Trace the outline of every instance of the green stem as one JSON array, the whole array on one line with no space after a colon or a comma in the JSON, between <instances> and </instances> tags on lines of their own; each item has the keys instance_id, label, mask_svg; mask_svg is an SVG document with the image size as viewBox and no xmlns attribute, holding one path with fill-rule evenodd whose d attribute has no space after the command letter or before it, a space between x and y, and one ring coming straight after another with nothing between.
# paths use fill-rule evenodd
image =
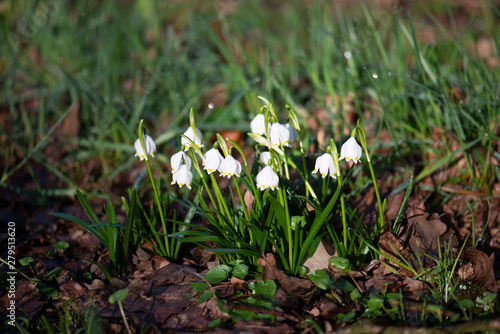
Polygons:
<instances>
[{"instance_id":1,"label":"green stem","mask_svg":"<svg viewBox=\"0 0 500 334\"><path fill-rule=\"evenodd\" d=\"M297 166L290 158L286 157L286 160L289 165L294 169L295 169L304 182L306 189L311 195L311 196L314 200L318 201L318 198L308 180L307 175L306 166L305 168L304 166L305 173L305 174L302 173L297 167ZM304 165L305 166L305 159L303 162Z\"/></svg>"},{"instance_id":2,"label":"green stem","mask_svg":"<svg viewBox=\"0 0 500 334\"><path fill-rule=\"evenodd\" d=\"M372 179L379 208L379 233L383 233L384 219L384 207L383 207L374 171L371 162L370 155L368 152L366 138L366 134L362 122L358 120L356 129L353 130L354 134L357 130L358 131L360 142L366 155Z\"/></svg>"},{"instance_id":3,"label":"green stem","mask_svg":"<svg viewBox=\"0 0 500 334\"><path fill-rule=\"evenodd\" d=\"M284 179L280 188L279 194L280 204L284 207L285 211L287 235L288 251L289 263L290 269L293 273L295 267L293 263L293 241L290 216L289 213L285 187L284 186Z\"/></svg>"},{"instance_id":4,"label":"green stem","mask_svg":"<svg viewBox=\"0 0 500 334\"><path fill-rule=\"evenodd\" d=\"M308 197L310 191L313 198L317 199L315 194L310 185L308 181L308 177L307 166L305 156L305 154L302 141L299 136L299 144L301 155L304 173L302 177L305 183L306 187L306 197ZM299 170L295 167L294 168L295 170Z\"/></svg>"},{"instance_id":5,"label":"green stem","mask_svg":"<svg viewBox=\"0 0 500 334\"><path fill-rule=\"evenodd\" d=\"M241 204L245 218L248 222L249 221L249 217L247 211L246 205L244 201L244 199L241 193L241 192L236 176L232 179L234 179L235 187L237 191Z\"/></svg>"},{"instance_id":6,"label":"green stem","mask_svg":"<svg viewBox=\"0 0 500 334\"><path fill-rule=\"evenodd\" d=\"M260 201L260 196L257 196L257 189L256 189L254 180L251 176L251 172L249 168L248 164L243 151L238 144L234 141L228 138L225 139L229 141L234 145L232 147L236 148L239 152L243 160L245 168L247 172L247 176L253 181L251 182L250 182L257 205L257 207L260 213L262 209Z\"/></svg>"},{"instance_id":7,"label":"green stem","mask_svg":"<svg viewBox=\"0 0 500 334\"><path fill-rule=\"evenodd\" d=\"M379 209L379 233L383 233L384 219L384 213L382 212L384 208L383 208L376 179L374 171L371 162L367 153L365 149L365 153L367 154L367 159L370 171L371 176L373 181L375 192Z\"/></svg>"},{"instance_id":8,"label":"green stem","mask_svg":"<svg viewBox=\"0 0 500 334\"><path fill-rule=\"evenodd\" d=\"M340 174L338 174L338 187L341 187L340 201L341 201L342 220L343 230L343 236L344 252L344 256L347 255L347 233L348 227L346 218L345 203L344 195L343 190L343 183L342 178Z\"/></svg>"},{"instance_id":9,"label":"green stem","mask_svg":"<svg viewBox=\"0 0 500 334\"><path fill-rule=\"evenodd\" d=\"M23 276L24 276L24 278L31 282L31 280L28 276L18 269L14 267L15 272L16 271ZM0 262L4 263L9 269L10 265L7 261L3 260L5 259L0 258Z\"/></svg>"},{"instance_id":10,"label":"green stem","mask_svg":"<svg viewBox=\"0 0 500 334\"><path fill-rule=\"evenodd\" d=\"M144 142L144 137L142 129L143 120L141 120L139 124L138 131L138 135L141 146L144 153L144 157L154 192L156 204L157 204L163 231L165 235L164 237L165 241L165 245L158 243L163 252L169 258L171 258L169 243L167 235L168 234L164 217L163 216L163 207L161 204L156 187L149 162L148 155ZM156 228L153 229L156 231Z\"/></svg>"},{"instance_id":11,"label":"green stem","mask_svg":"<svg viewBox=\"0 0 500 334\"><path fill-rule=\"evenodd\" d=\"M122 302L118 301L119 308L123 319L128 333L131 334L133 333L131 331L129 325L126 319L122 304L120 303Z\"/></svg>"},{"instance_id":12,"label":"green stem","mask_svg":"<svg viewBox=\"0 0 500 334\"><path fill-rule=\"evenodd\" d=\"M153 189L154 190L155 200L157 204L162 226L163 232L166 235L164 236L165 242L165 249L167 257L171 258L168 236L167 237L168 232L166 226L165 220L163 214L163 207L161 204L156 187L149 162L149 159L146 158L145 160L148 171ZM163 245L160 246L163 248Z\"/></svg>"},{"instance_id":13,"label":"green stem","mask_svg":"<svg viewBox=\"0 0 500 334\"><path fill-rule=\"evenodd\" d=\"M232 224L234 227L234 223L228 209L227 204L222 195L222 193L215 178L212 172L210 175L214 191L218 199L219 203L219 207L223 207L224 211L220 210L221 212L225 212L227 218Z\"/></svg>"}]
</instances>

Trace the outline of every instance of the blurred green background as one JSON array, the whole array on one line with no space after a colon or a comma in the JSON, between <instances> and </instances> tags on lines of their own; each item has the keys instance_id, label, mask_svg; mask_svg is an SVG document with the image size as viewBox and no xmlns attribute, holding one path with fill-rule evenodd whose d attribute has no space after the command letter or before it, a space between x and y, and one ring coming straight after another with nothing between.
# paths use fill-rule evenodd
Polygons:
<instances>
[{"instance_id":1,"label":"blurred green background","mask_svg":"<svg viewBox=\"0 0 500 334\"><path fill-rule=\"evenodd\" d=\"M323 147L330 136L338 140L348 134L357 118L362 118L371 134L373 149L390 148L390 154L376 162L381 170L403 169L409 155L417 150L423 154L410 166L420 180L439 168L453 165L456 150L464 151L468 162L452 182L461 183L468 179L472 187L491 189L500 172L491 159L497 157L499 100L498 45L498 7L491 1L377 1L370 2L324 1L88 1L48 0L38 1L0 1L0 143L2 173L0 180L5 202L20 196L26 200L44 203L53 196L72 196L78 187L98 197L106 193L121 196L121 190L137 181L133 144L137 136L138 121L143 118L159 149L157 171L169 179L163 167L178 147L179 135L188 126L188 111L192 106L197 114L196 125L210 137L223 130L237 138L249 130L249 120L258 112L261 102L256 96L264 96L282 111L289 104L309 126L306 144L312 152Z\"/></svg>"}]
</instances>

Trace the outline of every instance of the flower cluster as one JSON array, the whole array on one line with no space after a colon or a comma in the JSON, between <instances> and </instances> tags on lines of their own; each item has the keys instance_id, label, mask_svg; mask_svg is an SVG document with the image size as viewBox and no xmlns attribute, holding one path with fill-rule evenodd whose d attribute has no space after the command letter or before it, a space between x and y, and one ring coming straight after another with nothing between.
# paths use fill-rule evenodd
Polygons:
<instances>
[{"instance_id":1,"label":"flower cluster","mask_svg":"<svg viewBox=\"0 0 500 334\"><path fill-rule=\"evenodd\" d=\"M184 148L184 150L173 155L171 159L173 178L172 184L177 183L181 188L185 183L191 190L190 183L192 179L192 175L189 171L191 164L191 160L184 152L188 150L190 147L198 149L198 150L203 147L202 140L203 136L200 130L189 127L183 135L181 143ZM203 155L202 167L209 175L216 171L220 172L219 176L231 178L233 176L240 176L242 170L241 163L238 161L227 152L226 157L224 157L217 148L212 148ZM181 159L177 157L182 154L185 162L185 170L184 174L179 174L180 179L175 175L182 170L176 172L174 168L178 167L178 163ZM187 184L185 180L190 181Z\"/></svg>"},{"instance_id":2,"label":"flower cluster","mask_svg":"<svg viewBox=\"0 0 500 334\"><path fill-rule=\"evenodd\" d=\"M335 179L338 172L334 162L332 154L326 153L317 158L315 163L315 167L312 173L320 173L323 178L324 178L328 175ZM356 165L360 160L362 152L362 148L357 142L355 138L351 136L341 147L341 154L339 160L346 159L347 162L352 160Z\"/></svg>"},{"instance_id":3,"label":"flower cluster","mask_svg":"<svg viewBox=\"0 0 500 334\"><path fill-rule=\"evenodd\" d=\"M191 158L181 151L171 156L172 180L172 185L177 183L181 188L184 184L191 190L191 184L193 176L190 170L192 165Z\"/></svg>"},{"instance_id":4,"label":"flower cluster","mask_svg":"<svg viewBox=\"0 0 500 334\"><path fill-rule=\"evenodd\" d=\"M283 124L276 122L271 125L268 121L267 129L270 133L269 137L270 141L273 146L278 147L281 145L288 147L291 147L295 142L297 138L297 133L294 127L289 124ZM250 126L252 133L260 136L261 135L267 134L266 130L265 117L263 114L258 114L251 122Z\"/></svg>"},{"instance_id":5,"label":"flower cluster","mask_svg":"<svg viewBox=\"0 0 500 334\"><path fill-rule=\"evenodd\" d=\"M268 121L266 125L266 118L264 114L258 114L251 122L250 126L252 133L258 136L262 136L264 135L269 138L270 145L269 149L278 149L282 146L287 147L292 147L297 138L297 132L295 128L289 124L283 124L276 122L272 124ZM256 182L257 187L262 191L268 188L272 190L279 189L279 178L272 166L276 166L276 170L279 170L279 165L276 160L271 160L271 154L269 151L261 152L260 158L265 166L257 175Z\"/></svg>"},{"instance_id":6,"label":"flower cluster","mask_svg":"<svg viewBox=\"0 0 500 334\"><path fill-rule=\"evenodd\" d=\"M172 185L177 184L181 187L185 185L190 189L193 176L191 170L192 160L185 152L191 147L199 151L203 146L202 142L203 136L200 130L189 127L184 133L181 140L183 150L174 154L171 158ZM291 147L297 139L297 130L289 124L266 123L264 114L258 114L250 123L252 134L269 137L270 149L277 150L282 146ZM225 157L216 148L212 148L203 155L202 167L209 175L216 171L220 172L219 176L230 178L234 176L239 177L242 171L241 163L228 152L226 146ZM281 169L276 159L271 160L271 154L268 150L260 153L260 159L265 166L256 176L256 187L262 191L268 188L272 190L279 189L279 176L275 173ZM338 171L332 154L326 153L316 158L315 167L312 173L318 173L324 178L328 175L333 178L337 178ZM353 161L356 165L359 161L363 151L355 138L352 136L342 145L339 160ZM152 138L148 135L144 135L144 151L138 138L135 143L136 155L142 160L147 158L147 154L153 156L156 151L156 146Z\"/></svg>"}]
</instances>

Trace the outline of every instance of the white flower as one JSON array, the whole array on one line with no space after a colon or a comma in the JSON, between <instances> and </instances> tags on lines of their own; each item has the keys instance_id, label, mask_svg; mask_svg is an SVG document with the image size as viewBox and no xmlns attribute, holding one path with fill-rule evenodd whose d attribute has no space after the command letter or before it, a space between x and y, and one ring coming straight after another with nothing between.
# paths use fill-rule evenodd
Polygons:
<instances>
[{"instance_id":1,"label":"white flower","mask_svg":"<svg viewBox=\"0 0 500 334\"><path fill-rule=\"evenodd\" d=\"M134 144L134 145L136 152L135 156L139 156L141 161L145 159L147 154L150 154L153 158L154 156L154 152L156 152L156 146L153 139L148 134L144 135L144 145L146 152L146 154L144 152L141 145L140 140L141 139L137 139Z\"/></svg>"},{"instance_id":2,"label":"white flower","mask_svg":"<svg viewBox=\"0 0 500 334\"><path fill-rule=\"evenodd\" d=\"M190 189L191 189L191 184L193 176L193 175L190 171L186 165L181 165L178 170L174 173L173 173L171 185L176 184L176 183L181 187L185 185Z\"/></svg>"},{"instance_id":3,"label":"white flower","mask_svg":"<svg viewBox=\"0 0 500 334\"><path fill-rule=\"evenodd\" d=\"M205 160L203 163L204 169L207 170L207 173L210 174L218 169L220 165L224 159L223 157L217 149L213 148L211 149L205 153Z\"/></svg>"},{"instance_id":4,"label":"white flower","mask_svg":"<svg viewBox=\"0 0 500 334\"><path fill-rule=\"evenodd\" d=\"M288 142L289 143L285 142L285 146L291 147L295 142L297 137L297 132L295 128L289 124L288 123L284 126L289 130L289 138Z\"/></svg>"},{"instance_id":5,"label":"white flower","mask_svg":"<svg viewBox=\"0 0 500 334\"><path fill-rule=\"evenodd\" d=\"M226 176L229 178L234 175L239 176L241 172L242 168L240 162L239 162L230 155L228 155L221 163L218 170L219 170L221 176Z\"/></svg>"},{"instance_id":6,"label":"white flower","mask_svg":"<svg viewBox=\"0 0 500 334\"><path fill-rule=\"evenodd\" d=\"M271 156L270 152L266 151L260 154L260 160L266 165L268 165L270 158L271 160Z\"/></svg>"},{"instance_id":7,"label":"white flower","mask_svg":"<svg viewBox=\"0 0 500 334\"><path fill-rule=\"evenodd\" d=\"M277 147L281 144L280 143L286 146L292 146L290 145L289 145L290 135L290 131L283 125L279 123L275 123L271 126L270 135L270 140L272 145Z\"/></svg>"},{"instance_id":8,"label":"white flower","mask_svg":"<svg viewBox=\"0 0 500 334\"><path fill-rule=\"evenodd\" d=\"M341 149L341 153L339 159L340 160L341 160L345 158L347 162L351 160L353 160L356 165L358 161L359 161L362 154L362 149L360 145L359 145L354 137L350 137L342 146Z\"/></svg>"},{"instance_id":9,"label":"white flower","mask_svg":"<svg viewBox=\"0 0 500 334\"><path fill-rule=\"evenodd\" d=\"M279 178L277 174L276 174L271 166L266 166L257 174L256 179L256 184L258 188L262 191L266 189L267 188L271 188L272 190L277 189L279 189Z\"/></svg>"},{"instance_id":10,"label":"white flower","mask_svg":"<svg viewBox=\"0 0 500 334\"><path fill-rule=\"evenodd\" d=\"M196 130L196 137L192 128L192 127L190 127L182 134L194 142L197 147L203 147L202 141L203 137L201 131L197 129ZM187 138L182 137L181 140L181 145L184 146L185 144L185 150L189 149L190 143L185 139Z\"/></svg>"},{"instance_id":11,"label":"white flower","mask_svg":"<svg viewBox=\"0 0 500 334\"><path fill-rule=\"evenodd\" d=\"M328 153L326 153L317 158L315 165L315 170L314 168L313 173L317 173L319 171L322 177L325 178L328 173L332 178L336 178L336 170L333 159L332 155Z\"/></svg>"},{"instance_id":12,"label":"white flower","mask_svg":"<svg viewBox=\"0 0 500 334\"><path fill-rule=\"evenodd\" d=\"M256 134L259 135L263 135L266 133L265 122L265 117L263 114L259 114L250 122L251 132ZM271 126L269 122L268 123L268 129Z\"/></svg>"},{"instance_id":13,"label":"white flower","mask_svg":"<svg viewBox=\"0 0 500 334\"><path fill-rule=\"evenodd\" d=\"M186 164L188 169L190 169L192 164L191 159L190 157L186 155L183 151L173 154L171 158L171 163L172 173L176 172L181 166L181 165Z\"/></svg>"}]
</instances>

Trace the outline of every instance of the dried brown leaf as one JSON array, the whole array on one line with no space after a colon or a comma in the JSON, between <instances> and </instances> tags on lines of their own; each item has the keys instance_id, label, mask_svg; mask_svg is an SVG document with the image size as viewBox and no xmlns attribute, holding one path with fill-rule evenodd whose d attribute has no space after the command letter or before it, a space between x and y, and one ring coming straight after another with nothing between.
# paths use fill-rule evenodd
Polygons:
<instances>
[{"instance_id":1,"label":"dried brown leaf","mask_svg":"<svg viewBox=\"0 0 500 334\"><path fill-rule=\"evenodd\" d=\"M327 269L329 268L329 259L334 255L335 251L333 247L329 245L323 240L322 240L319 245L312 257L308 258L303 264L303 266L308 268L310 273L314 273L316 270Z\"/></svg>"},{"instance_id":2,"label":"dried brown leaf","mask_svg":"<svg viewBox=\"0 0 500 334\"><path fill-rule=\"evenodd\" d=\"M498 288L493 269L493 260L480 250L474 249L467 249L464 256L465 260L470 262L459 268L458 272L460 277L463 281L474 282L483 286L490 291L497 292Z\"/></svg>"}]
</instances>

